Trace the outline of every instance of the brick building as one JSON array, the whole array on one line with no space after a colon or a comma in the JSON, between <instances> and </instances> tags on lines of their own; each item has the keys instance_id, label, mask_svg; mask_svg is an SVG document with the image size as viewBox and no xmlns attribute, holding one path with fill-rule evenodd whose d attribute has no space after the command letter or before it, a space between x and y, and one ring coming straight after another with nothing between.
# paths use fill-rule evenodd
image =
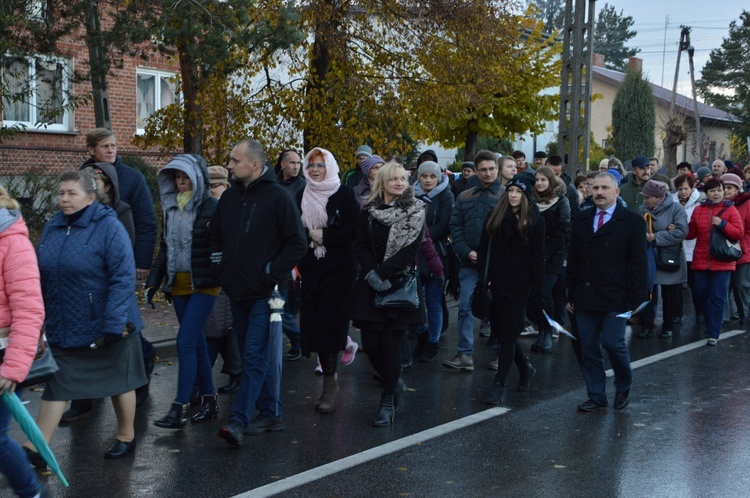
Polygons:
<instances>
[{"instance_id":1,"label":"brick building","mask_svg":"<svg viewBox=\"0 0 750 498\"><path fill-rule=\"evenodd\" d=\"M88 49L82 36L75 36L59 44L63 58L13 57L3 55L0 70L5 72L4 82L12 88L21 88L28 83L33 90L27 102L2 101L2 126L25 125L27 130L0 143L0 176L13 175L42 166L56 172L76 167L89 157L85 145L85 134L96 126L93 105L89 104L48 117L46 126L38 124L44 109L58 109L68 94L80 96L92 91L89 81L73 83L70 76L74 71L86 74L88 70ZM178 61L153 52L148 61L124 55L123 67L116 69L108 77L109 108L112 128L118 138L118 155L137 155L156 168L165 164L174 154L143 150L131 144L135 135L142 132L147 117L156 110L171 103L175 98L175 76L179 71Z\"/></svg>"}]
</instances>

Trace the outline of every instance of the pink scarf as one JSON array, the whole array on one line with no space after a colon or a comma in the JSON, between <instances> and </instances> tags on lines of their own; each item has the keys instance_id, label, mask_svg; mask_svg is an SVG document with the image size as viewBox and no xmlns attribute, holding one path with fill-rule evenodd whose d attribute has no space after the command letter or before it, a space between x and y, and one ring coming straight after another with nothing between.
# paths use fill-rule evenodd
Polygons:
<instances>
[{"instance_id":1,"label":"pink scarf","mask_svg":"<svg viewBox=\"0 0 750 498\"><path fill-rule=\"evenodd\" d=\"M305 157L302 164L303 173L307 181L303 194L301 204L301 218L304 227L310 230L325 228L328 222L328 216L326 210L327 203L330 196L337 192L340 187L339 168L333 155L327 150L315 147ZM311 179L307 167L310 158L318 154L322 154L326 165L325 179L318 182ZM327 252L323 245L317 246L311 241L309 247L314 248L314 253L317 259L323 258Z\"/></svg>"}]
</instances>

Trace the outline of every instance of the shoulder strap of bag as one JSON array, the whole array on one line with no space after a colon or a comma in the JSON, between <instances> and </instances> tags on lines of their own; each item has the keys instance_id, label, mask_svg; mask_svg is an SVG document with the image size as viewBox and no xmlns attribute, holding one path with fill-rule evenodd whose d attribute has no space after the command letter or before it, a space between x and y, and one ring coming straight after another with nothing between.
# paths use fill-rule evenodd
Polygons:
<instances>
[{"instance_id":1,"label":"shoulder strap of bag","mask_svg":"<svg viewBox=\"0 0 750 498\"><path fill-rule=\"evenodd\" d=\"M490 233L489 238L489 239L486 258L485 263L484 273L483 278L483 282L482 280L483 285L487 285L488 281L488 277L489 263L491 254L492 240L492 236Z\"/></svg>"}]
</instances>

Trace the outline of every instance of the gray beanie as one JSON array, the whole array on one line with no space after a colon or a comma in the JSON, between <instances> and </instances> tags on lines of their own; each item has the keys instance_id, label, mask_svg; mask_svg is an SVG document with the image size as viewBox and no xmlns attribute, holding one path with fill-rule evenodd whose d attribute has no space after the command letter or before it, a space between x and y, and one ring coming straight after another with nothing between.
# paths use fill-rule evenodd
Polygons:
<instances>
[{"instance_id":1,"label":"gray beanie","mask_svg":"<svg viewBox=\"0 0 750 498\"><path fill-rule=\"evenodd\" d=\"M439 179L442 173L442 170L436 162L432 161L426 161L421 163L418 169L417 174L417 179L421 177L424 173L436 175Z\"/></svg>"},{"instance_id":2,"label":"gray beanie","mask_svg":"<svg viewBox=\"0 0 750 498\"><path fill-rule=\"evenodd\" d=\"M702 167L697 170L696 175L697 179L701 182L703 178L708 175L712 175L712 170L706 167Z\"/></svg>"},{"instance_id":3,"label":"gray beanie","mask_svg":"<svg viewBox=\"0 0 750 498\"><path fill-rule=\"evenodd\" d=\"M361 156L371 157L372 153L372 149L368 146L366 145L363 145L359 146L355 154L355 158Z\"/></svg>"}]
</instances>

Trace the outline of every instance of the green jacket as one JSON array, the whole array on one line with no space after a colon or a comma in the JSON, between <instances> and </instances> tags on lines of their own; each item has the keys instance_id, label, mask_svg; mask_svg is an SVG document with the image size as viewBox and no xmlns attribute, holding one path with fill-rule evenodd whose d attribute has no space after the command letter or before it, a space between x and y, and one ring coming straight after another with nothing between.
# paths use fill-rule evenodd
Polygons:
<instances>
[{"instance_id":1,"label":"green jacket","mask_svg":"<svg viewBox=\"0 0 750 498\"><path fill-rule=\"evenodd\" d=\"M635 183L635 179L631 174L630 180L626 183L620 185L620 196L627 204L627 208L635 213L639 213L640 207L643 203L643 197L641 194L644 184L639 185Z\"/></svg>"}]
</instances>

